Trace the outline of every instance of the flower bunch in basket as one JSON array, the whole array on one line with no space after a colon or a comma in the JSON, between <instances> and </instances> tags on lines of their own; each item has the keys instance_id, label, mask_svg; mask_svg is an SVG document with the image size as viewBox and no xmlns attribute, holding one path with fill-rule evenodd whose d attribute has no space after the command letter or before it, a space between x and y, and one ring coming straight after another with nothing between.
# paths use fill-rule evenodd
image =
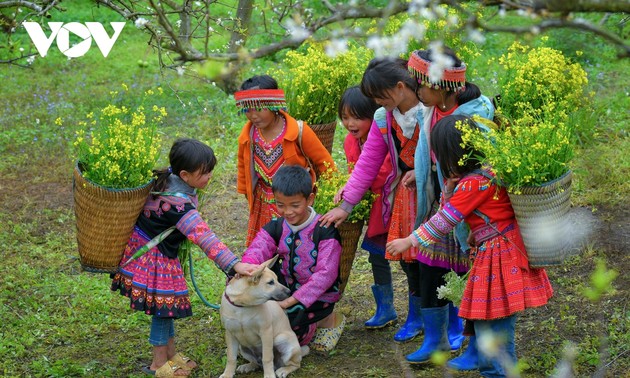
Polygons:
<instances>
[{"instance_id":1,"label":"flower bunch in basket","mask_svg":"<svg viewBox=\"0 0 630 378\"><path fill-rule=\"evenodd\" d=\"M492 167L502 185L506 186L509 192L519 194L522 187L539 186L565 175L569 170L569 164L573 156L574 140L577 126L575 119L570 117L571 113L587 100L584 94L584 90L587 83L586 73L579 64L570 62L561 52L547 47L529 48L515 42L505 55L501 56L500 63L505 70L501 83L501 95L497 111L505 122L499 127L491 124L489 133L465 128L461 130L463 142L474 146L482 155L481 159ZM477 123L490 124L481 118L476 118Z\"/></svg>"},{"instance_id":2,"label":"flower bunch in basket","mask_svg":"<svg viewBox=\"0 0 630 378\"><path fill-rule=\"evenodd\" d=\"M314 204L315 211L319 214L324 214L338 205L334 203L334 196L346 183L349 177L349 174L340 170L334 170L330 167L320 175L317 181L317 192ZM354 207L352 212L346 220L346 222L355 223L368 220L372 204L376 200L376 195L368 190L359 203Z\"/></svg>"},{"instance_id":3,"label":"flower bunch in basket","mask_svg":"<svg viewBox=\"0 0 630 378\"><path fill-rule=\"evenodd\" d=\"M160 137L158 133L158 128L162 123L167 115L166 109L156 104L144 105L163 93L161 87L154 90L150 89L141 94L140 104L134 106L127 86L123 83L123 93L113 92L114 101L103 108L86 115L86 120L79 122L80 129L76 134L76 138L73 144L82 174L87 179L101 186L120 189L137 187L148 183L153 177L152 171L156 164L160 150Z\"/></svg>"},{"instance_id":4,"label":"flower bunch in basket","mask_svg":"<svg viewBox=\"0 0 630 378\"><path fill-rule=\"evenodd\" d=\"M278 79L280 87L284 89L289 113L296 119L304 120L308 125L325 124L336 121L338 104L345 89L360 82L364 68L371 57L369 49L362 47L351 47L345 52L332 57L326 54L324 46L319 43L311 43L302 49L288 52L285 61L285 70L273 70L269 73Z\"/></svg>"}]
</instances>

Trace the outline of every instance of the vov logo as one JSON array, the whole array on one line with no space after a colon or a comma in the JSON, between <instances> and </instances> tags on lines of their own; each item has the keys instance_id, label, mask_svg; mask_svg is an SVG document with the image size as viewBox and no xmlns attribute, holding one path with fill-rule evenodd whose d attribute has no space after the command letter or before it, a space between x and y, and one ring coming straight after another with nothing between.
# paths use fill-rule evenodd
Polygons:
<instances>
[{"instance_id":1,"label":"vov logo","mask_svg":"<svg viewBox=\"0 0 630 378\"><path fill-rule=\"evenodd\" d=\"M50 47L55 39L56 39L58 49L66 56L70 58L76 58L85 55L89 50L92 44L93 38L104 57L107 57L125 25L125 22L109 22L114 31L112 37L109 36L101 23L97 22L86 22L85 25L77 22L72 22L64 24L63 22L49 22L48 25L51 30L50 36L46 36L40 25L35 22L24 22L23 25L39 53L42 57L46 56ZM83 40L70 47L70 32Z\"/></svg>"}]
</instances>

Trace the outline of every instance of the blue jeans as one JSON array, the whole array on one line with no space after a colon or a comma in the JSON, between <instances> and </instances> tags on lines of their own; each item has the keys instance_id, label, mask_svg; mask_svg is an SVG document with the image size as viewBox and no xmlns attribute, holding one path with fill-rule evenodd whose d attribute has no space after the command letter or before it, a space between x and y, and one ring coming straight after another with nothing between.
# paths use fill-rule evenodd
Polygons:
<instances>
[{"instance_id":1,"label":"blue jeans","mask_svg":"<svg viewBox=\"0 0 630 378\"><path fill-rule=\"evenodd\" d=\"M475 320L474 323L475 334L477 338L477 344L479 351L479 372L484 377L504 377L508 376L510 369L514 368L517 362L514 339L516 315L505 318L486 321ZM498 343L496 351L484 351L483 345L484 345L483 339L488 340L488 338L493 339L492 343ZM480 338L482 341L480 345Z\"/></svg>"},{"instance_id":2,"label":"blue jeans","mask_svg":"<svg viewBox=\"0 0 630 378\"><path fill-rule=\"evenodd\" d=\"M175 333L174 328L174 318L161 318L153 315L152 320L150 334L149 339L149 343L154 346L162 346L167 345L169 339L174 337Z\"/></svg>"}]
</instances>

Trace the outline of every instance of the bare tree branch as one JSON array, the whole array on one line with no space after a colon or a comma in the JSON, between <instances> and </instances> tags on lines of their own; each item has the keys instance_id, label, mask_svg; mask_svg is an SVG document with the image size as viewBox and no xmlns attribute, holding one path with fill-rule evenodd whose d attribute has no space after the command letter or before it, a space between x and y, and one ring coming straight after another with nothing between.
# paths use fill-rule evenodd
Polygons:
<instances>
[{"instance_id":1,"label":"bare tree branch","mask_svg":"<svg viewBox=\"0 0 630 378\"><path fill-rule=\"evenodd\" d=\"M630 0L624 0L609 1L603 0L482 0L481 3L487 6L492 6L503 5L507 7L532 9L538 11L544 10L548 12L600 12L604 13L608 12L613 13L626 12L630 12Z\"/></svg>"},{"instance_id":2,"label":"bare tree branch","mask_svg":"<svg viewBox=\"0 0 630 378\"><path fill-rule=\"evenodd\" d=\"M626 58L630 57L630 44L627 44L625 40L614 34L583 19L572 19L568 17L546 18L535 24L527 26L506 26L492 25L480 21L476 15L463 7L456 1L447 1L449 5L455 7L467 16L467 24L472 28L478 28L487 32L502 32L516 34L538 34L547 30L562 28L571 28L586 31L598 35L616 46L621 50L618 55L619 58ZM539 12L543 9L547 11L564 12L567 8L564 3L570 3L580 9L585 10L587 5L591 5L592 9L603 10L602 4L607 4L607 9L625 9L624 4L630 12L630 0L624 0L616 2L610 1L586 0L578 0L573 2L569 2L553 0L529 0L527 1L484 1L484 3L502 4L521 9L530 9L533 11Z\"/></svg>"},{"instance_id":3,"label":"bare tree branch","mask_svg":"<svg viewBox=\"0 0 630 378\"><path fill-rule=\"evenodd\" d=\"M251 22L254 0L239 0L235 17L229 17L230 21L220 22L213 6L220 4L218 0L193 1L185 0L94 0L94 4L105 6L141 27L148 33L148 43L157 49L161 66L165 67L162 54L168 51L172 52L169 64L179 65L210 59L234 63L232 69L238 66L238 61L262 58L288 48L296 48L315 35L318 40L331 39L331 29L340 37L347 38L358 36L365 38L367 31L348 27L355 20L372 19L377 21L375 34L381 35L390 17L409 11L411 19L420 17L418 10L420 4L406 0L392 0L384 7L371 6L363 0L355 3L338 0L323 0L317 16L307 8L304 0L267 0L255 25ZM479 4L489 7L496 6L501 12L515 10L536 16L529 26L503 25L494 18L481 20L457 0L427 0L425 5L430 12L445 4L462 12L467 30L474 30L520 34L525 33L541 33L551 29L566 28L584 31L598 36L619 49L619 57L630 58L630 44L621 35L625 24L620 24L618 33L608 31L602 23L594 24L575 16L574 12L630 12L630 0L478 0ZM0 8L23 8L30 9L39 15L46 14L53 8L62 10L59 6L60 0L0 0ZM223 51L211 50L211 34L230 32L230 41ZM270 43L260 46L248 46L249 37L255 32L265 32ZM14 15L5 20L3 28L9 41L15 27L21 23ZM9 55L3 62L7 63L13 58ZM335 24L343 27L334 28ZM20 17L25 17L26 11Z\"/></svg>"},{"instance_id":4,"label":"bare tree branch","mask_svg":"<svg viewBox=\"0 0 630 378\"><path fill-rule=\"evenodd\" d=\"M33 2L21 0L12 0L8 1L0 2L0 9L4 8L15 7L23 7L31 9L37 12L42 12L43 8L39 5Z\"/></svg>"}]
</instances>

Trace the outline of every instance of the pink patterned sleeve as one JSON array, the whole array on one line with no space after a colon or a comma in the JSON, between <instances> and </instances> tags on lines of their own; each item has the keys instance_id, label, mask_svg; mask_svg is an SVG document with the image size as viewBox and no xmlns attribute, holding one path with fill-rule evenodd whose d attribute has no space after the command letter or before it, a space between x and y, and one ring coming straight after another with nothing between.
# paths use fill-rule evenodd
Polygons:
<instances>
[{"instance_id":1,"label":"pink patterned sleeve","mask_svg":"<svg viewBox=\"0 0 630 378\"><path fill-rule=\"evenodd\" d=\"M230 250L216 235L205 222L197 210L190 210L182 217L176 225L177 229L190 240L201 248L208 257L212 260L225 272L229 272L239 260Z\"/></svg>"}]
</instances>

